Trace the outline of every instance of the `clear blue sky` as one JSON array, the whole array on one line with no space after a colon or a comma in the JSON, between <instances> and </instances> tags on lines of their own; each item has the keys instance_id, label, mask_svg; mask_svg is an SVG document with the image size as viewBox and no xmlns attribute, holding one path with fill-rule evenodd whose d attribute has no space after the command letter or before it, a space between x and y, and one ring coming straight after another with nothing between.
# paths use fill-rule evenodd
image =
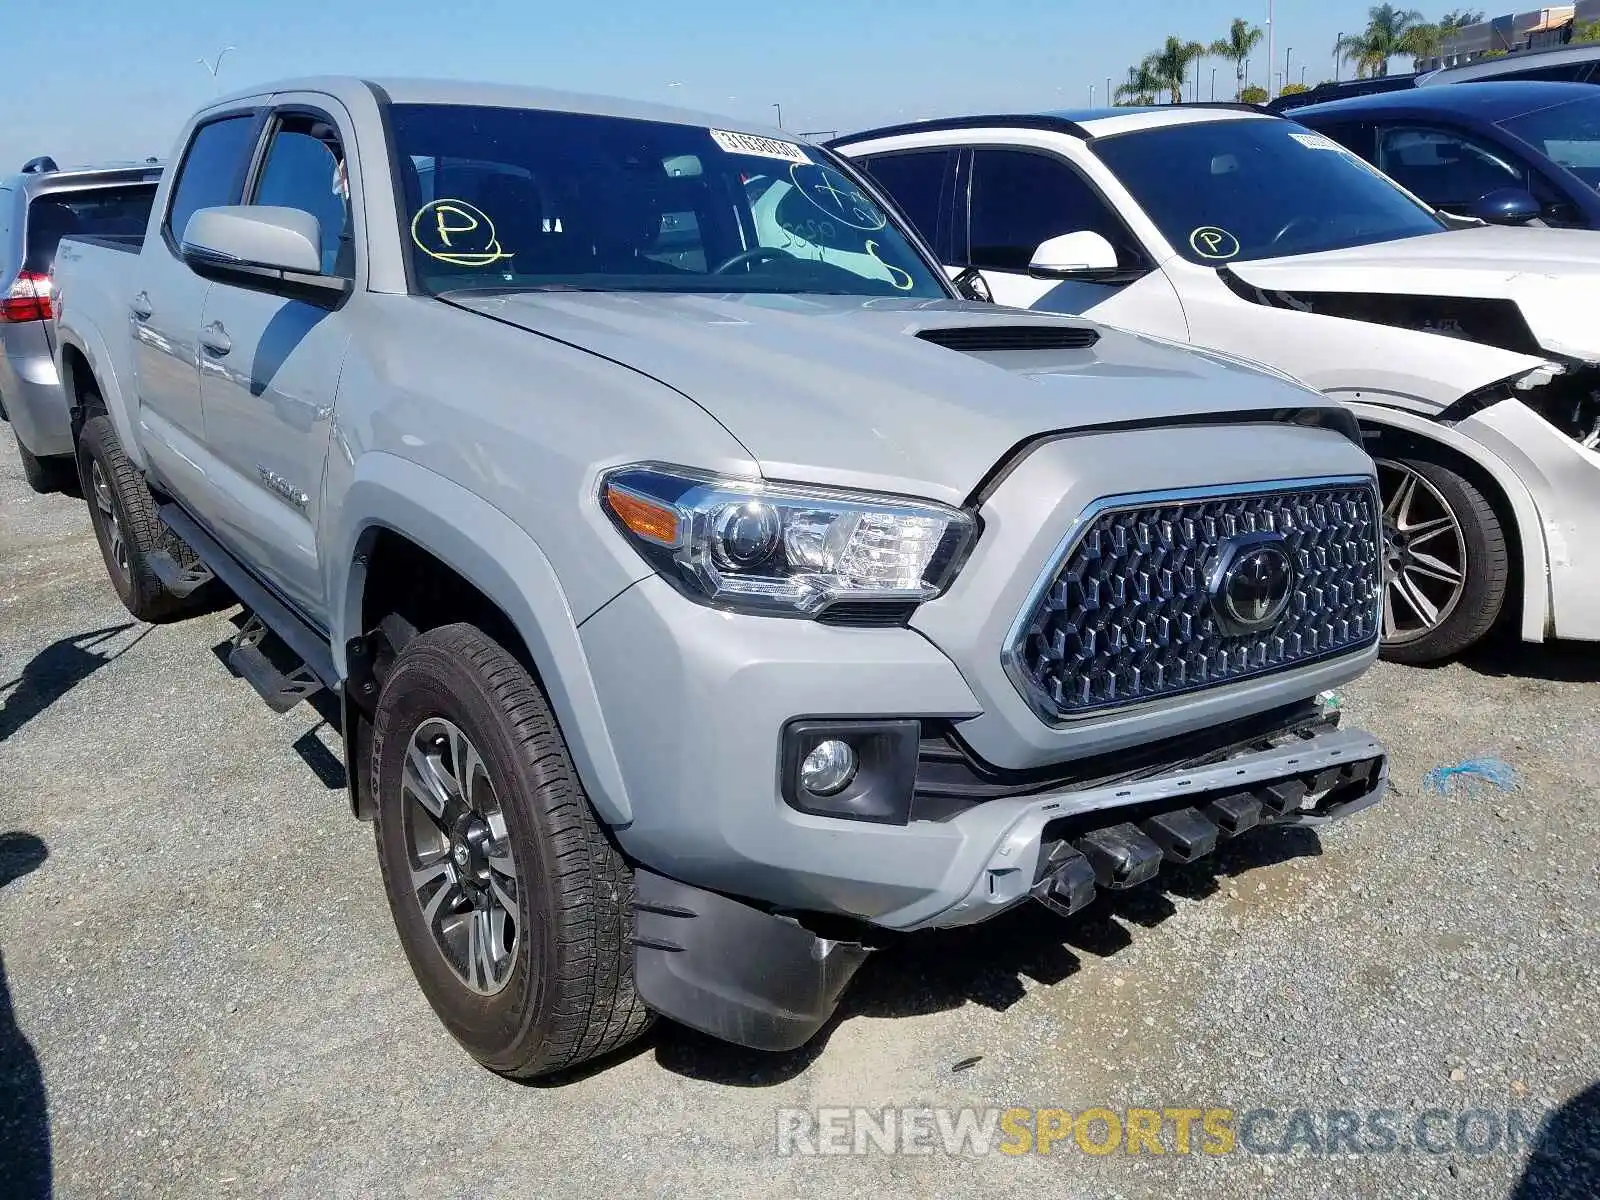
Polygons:
<instances>
[{"instance_id":1,"label":"clear blue sky","mask_svg":"<svg viewBox=\"0 0 1600 1200\"><path fill-rule=\"evenodd\" d=\"M1205 43L1224 35L1233 15L1265 23L1267 0L790 0L583 0L562 4L517 0L12 0L0 6L0 35L10 84L0 131L0 175L36 154L51 154L62 164L166 154L183 117L214 93L211 77L198 61L231 44L218 76L224 89L311 73L409 74L530 83L657 100L770 122L777 101L788 129L844 131L890 121L967 111L1085 106L1093 83L1102 104L1106 77L1116 78L1170 33ZM1276 0L1276 71L1292 46L1291 77L1313 83L1332 75L1332 48L1338 33L1364 25L1366 4L1349 0ZM1230 96L1227 63L1202 65L1202 98L1209 97L1212 66L1218 67L1218 97ZM1266 63L1257 61L1251 73L1261 83Z\"/></svg>"}]
</instances>

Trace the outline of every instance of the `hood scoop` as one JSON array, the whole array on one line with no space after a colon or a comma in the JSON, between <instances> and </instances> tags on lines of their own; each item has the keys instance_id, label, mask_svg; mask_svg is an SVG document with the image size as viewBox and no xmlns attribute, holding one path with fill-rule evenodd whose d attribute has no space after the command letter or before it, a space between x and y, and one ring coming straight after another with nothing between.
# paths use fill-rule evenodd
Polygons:
<instances>
[{"instance_id":1,"label":"hood scoop","mask_svg":"<svg viewBox=\"0 0 1600 1200\"><path fill-rule=\"evenodd\" d=\"M970 353L1041 350L1087 349L1095 345L1101 336L1094 328L1040 323L1033 325L996 325L982 324L921 330L914 336L953 351Z\"/></svg>"}]
</instances>

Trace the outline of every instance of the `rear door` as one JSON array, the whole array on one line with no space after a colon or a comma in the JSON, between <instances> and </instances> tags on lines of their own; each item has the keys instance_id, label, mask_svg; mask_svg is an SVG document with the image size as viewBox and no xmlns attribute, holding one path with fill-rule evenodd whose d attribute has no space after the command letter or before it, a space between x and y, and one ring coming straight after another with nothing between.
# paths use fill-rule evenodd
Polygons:
<instances>
[{"instance_id":1,"label":"rear door","mask_svg":"<svg viewBox=\"0 0 1600 1200\"><path fill-rule=\"evenodd\" d=\"M918 148L885 152L857 160L857 164L888 196L952 276L960 272L949 265L953 258L953 194L957 151L945 148Z\"/></svg>"},{"instance_id":2,"label":"rear door","mask_svg":"<svg viewBox=\"0 0 1600 1200\"><path fill-rule=\"evenodd\" d=\"M309 302L219 282L207 295L199 329L201 394L209 448L216 465L201 517L231 544L245 547L263 579L315 623L325 623L316 534L323 466L329 443L335 391L350 335L345 313ZM355 280L357 236L344 157L347 141L334 117L322 109L289 104L274 111L267 128L265 145L245 195L245 203L296 208L317 218L321 236L322 274Z\"/></svg>"},{"instance_id":3,"label":"rear door","mask_svg":"<svg viewBox=\"0 0 1600 1200\"><path fill-rule=\"evenodd\" d=\"M213 285L192 271L179 256L180 240L189 218L199 209L238 202L261 117L254 109L212 118L197 128L176 168L157 238L146 243L141 254L133 294L124 298L132 325L135 375L141 422L148 431L144 446L154 468L172 493L190 505L205 495L206 435L200 397L198 332L205 298Z\"/></svg>"}]
</instances>

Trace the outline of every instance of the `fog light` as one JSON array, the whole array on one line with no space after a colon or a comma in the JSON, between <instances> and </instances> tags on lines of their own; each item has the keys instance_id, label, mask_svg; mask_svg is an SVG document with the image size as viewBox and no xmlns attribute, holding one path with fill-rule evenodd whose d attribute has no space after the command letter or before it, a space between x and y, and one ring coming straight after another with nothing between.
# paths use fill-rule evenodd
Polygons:
<instances>
[{"instance_id":1,"label":"fog light","mask_svg":"<svg viewBox=\"0 0 1600 1200\"><path fill-rule=\"evenodd\" d=\"M835 739L828 739L821 742L805 756L800 769L800 781L805 790L815 795L833 795L848 785L856 773L858 757L848 743Z\"/></svg>"}]
</instances>

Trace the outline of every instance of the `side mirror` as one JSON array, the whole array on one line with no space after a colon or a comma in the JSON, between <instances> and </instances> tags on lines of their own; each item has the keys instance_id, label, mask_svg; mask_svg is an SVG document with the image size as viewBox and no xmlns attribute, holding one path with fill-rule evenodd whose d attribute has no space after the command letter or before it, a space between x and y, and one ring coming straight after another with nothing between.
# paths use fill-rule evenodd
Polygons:
<instances>
[{"instance_id":1,"label":"side mirror","mask_svg":"<svg viewBox=\"0 0 1600 1200\"><path fill-rule=\"evenodd\" d=\"M298 209L268 206L221 206L197 210L190 218L181 236L180 252L184 262L200 276L241 287L319 303L336 302L351 290L348 280L322 274L319 223L315 217Z\"/></svg>"},{"instance_id":2,"label":"side mirror","mask_svg":"<svg viewBox=\"0 0 1600 1200\"><path fill-rule=\"evenodd\" d=\"M1033 256L1028 269L1030 276L1043 279L1061 279L1096 273L1116 271L1119 265L1115 248L1103 235L1090 231L1078 231L1051 238L1040 244Z\"/></svg>"},{"instance_id":3,"label":"side mirror","mask_svg":"<svg viewBox=\"0 0 1600 1200\"><path fill-rule=\"evenodd\" d=\"M952 285L959 295L968 300L985 303L993 303L993 296L980 271L974 267L969 267L961 272L952 279Z\"/></svg>"},{"instance_id":4,"label":"side mirror","mask_svg":"<svg viewBox=\"0 0 1600 1200\"><path fill-rule=\"evenodd\" d=\"M1470 208L1471 214L1488 223L1499 225L1523 225L1539 217L1542 211L1541 205L1528 191L1518 188L1503 188L1488 193L1474 201Z\"/></svg>"}]
</instances>

